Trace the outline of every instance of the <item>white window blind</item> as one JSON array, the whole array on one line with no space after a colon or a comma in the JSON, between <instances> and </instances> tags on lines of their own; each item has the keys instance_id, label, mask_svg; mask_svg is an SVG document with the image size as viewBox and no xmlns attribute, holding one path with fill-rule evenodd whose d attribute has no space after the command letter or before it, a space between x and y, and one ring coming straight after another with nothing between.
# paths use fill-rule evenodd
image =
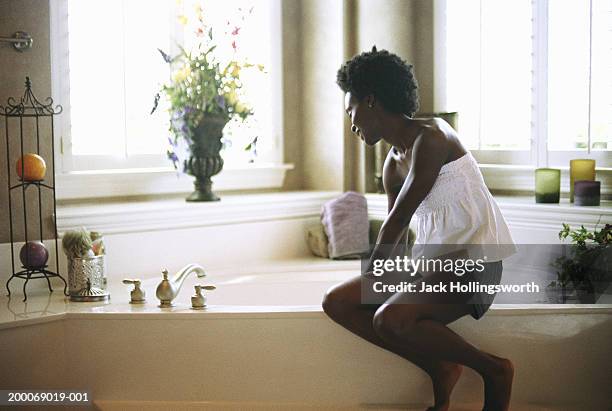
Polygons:
<instances>
[{"instance_id":1,"label":"white window blind","mask_svg":"<svg viewBox=\"0 0 612 411\"><path fill-rule=\"evenodd\" d=\"M570 158L583 157L596 158L600 167L611 167L612 132L612 0L447 0L445 4L446 94L448 111L459 111L459 128L462 139L482 162L550 166L565 166Z\"/></svg>"},{"instance_id":2,"label":"white window blind","mask_svg":"<svg viewBox=\"0 0 612 411\"><path fill-rule=\"evenodd\" d=\"M569 150L580 149L603 150L612 148L612 1L607 0L579 1L557 1L550 1L548 6L549 104L549 148L553 150Z\"/></svg>"},{"instance_id":3,"label":"white window blind","mask_svg":"<svg viewBox=\"0 0 612 411\"><path fill-rule=\"evenodd\" d=\"M161 49L171 55L178 54L177 42L188 48L194 44L196 36L194 32L195 8L198 4L204 11L204 16L218 34L241 25L236 47L238 57L266 66L266 73L242 73L246 101L253 107L255 114L244 124L230 123L225 131L226 143L223 155L227 167L246 165L253 157L243 149L254 137L258 136L258 161L279 162L279 131L272 110L272 91L278 78L272 51L275 25L272 19L272 1L243 0L230 2L165 0L153 2L142 0L121 0L87 1L63 1L57 22L55 41L62 43L54 47L63 68L60 74L62 102L68 109L62 133L64 171L124 169L131 168L172 167L165 154L170 136L168 129L169 114L162 100L157 112L150 116L154 96L161 84L171 78L171 68L161 57L157 49ZM245 10L251 12L244 21L240 19ZM229 43L225 49L234 50Z\"/></svg>"}]
</instances>

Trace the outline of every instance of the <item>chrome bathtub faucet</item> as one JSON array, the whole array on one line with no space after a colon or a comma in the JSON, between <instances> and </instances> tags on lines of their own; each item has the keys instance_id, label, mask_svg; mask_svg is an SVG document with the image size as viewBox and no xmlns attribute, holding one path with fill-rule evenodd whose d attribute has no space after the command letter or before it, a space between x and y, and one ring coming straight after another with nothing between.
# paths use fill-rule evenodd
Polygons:
<instances>
[{"instance_id":1,"label":"chrome bathtub faucet","mask_svg":"<svg viewBox=\"0 0 612 411\"><path fill-rule=\"evenodd\" d=\"M177 272L171 280L168 279L168 271L164 269L162 272L163 276L163 280L158 284L156 291L156 295L160 302L160 308L172 307L172 302L178 294L186 277L193 272L200 278L202 278L206 276L204 268L197 264L189 264Z\"/></svg>"},{"instance_id":2,"label":"chrome bathtub faucet","mask_svg":"<svg viewBox=\"0 0 612 411\"><path fill-rule=\"evenodd\" d=\"M136 287L130 292L131 299L130 300L130 304L143 304L146 302L145 295L145 290L140 288L141 284L141 279L124 279L123 282L125 284L132 284Z\"/></svg>"},{"instance_id":3,"label":"chrome bathtub faucet","mask_svg":"<svg viewBox=\"0 0 612 411\"><path fill-rule=\"evenodd\" d=\"M211 291L216 289L216 286L212 285L195 285L195 295L191 297L192 305L192 310L203 310L206 306L206 297L202 294L202 290L207 290Z\"/></svg>"}]
</instances>

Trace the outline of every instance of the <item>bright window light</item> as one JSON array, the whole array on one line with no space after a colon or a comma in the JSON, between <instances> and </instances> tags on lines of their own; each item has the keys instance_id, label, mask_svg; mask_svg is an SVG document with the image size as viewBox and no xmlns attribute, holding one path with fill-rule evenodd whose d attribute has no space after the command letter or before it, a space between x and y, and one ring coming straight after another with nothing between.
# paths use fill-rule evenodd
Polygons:
<instances>
[{"instance_id":1,"label":"bright window light","mask_svg":"<svg viewBox=\"0 0 612 411\"><path fill-rule=\"evenodd\" d=\"M569 150L587 147L588 137L589 109L589 14L588 1L578 0L549 1L548 36L548 104L549 108L548 117L549 148L555 150Z\"/></svg>"},{"instance_id":2,"label":"bright window light","mask_svg":"<svg viewBox=\"0 0 612 411\"><path fill-rule=\"evenodd\" d=\"M449 111L459 111L459 130L467 146L473 150L520 151L531 154L531 159L546 158L553 152L606 151L612 149L612 22L612 0L446 0L447 103Z\"/></svg>"},{"instance_id":3,"label":"bright window light","mask_svg":"<svg viewBox=\"0 0 612 411\"><path fill-rule=\"evenodd\" d=\"M459 129L463 140L470 149L519 150L528 150L530 146L531 112L531 6L529 1L483 0L447 1L448 9L447 39L448 89L448 103L452 111L459 111Z\"/></svg>"},{"instance_id":4,"label":"bright window light","mask_svg":"<svg viewBox=\"0 0 612 411\"><path fill-rule=\"evenodd\" d=\"M154 95L171 76L171 67L162 60L157 48L172 54L177 54L177 42L189 48L195 40L195 34L188 22L195 19L194 9L197 3L203 8L207 22L220 32L241 27L237 47L238 57L265 66L265 73L254 70L241 74L246 99L256 113L245 123L229 123L225 130L226 143L222 154L227 166L247 164L253 155L243 149L257 136L259 156L276 148L273 136L271 100L272 41L271 2L266 0L216 1L189 1L164 0L152 2L144 0L121 0L87 1L69 0L67 4L68 14L68 50L70 105L70 154L76 169L90 168L144 167L171 166L165 155L170 134L168 129L169 115L163 102L157 112L150 116ZM229 43L226 48L219 50L221 58L229 58L233 48ZM185 25L179 24L180 16L188 21Z\"/></svg>"},{"instance_id":5,"label":"bright window light","mask_svg":"<svg viewBox=\"0 0 612 411\"><path fill-rule=\"evenodd\" d=\"M607 150L612 150L612 22L612 0L593 0L592 20L591 65L591 94L590 139L592 151Z\"/></svg>"}]
</instances>

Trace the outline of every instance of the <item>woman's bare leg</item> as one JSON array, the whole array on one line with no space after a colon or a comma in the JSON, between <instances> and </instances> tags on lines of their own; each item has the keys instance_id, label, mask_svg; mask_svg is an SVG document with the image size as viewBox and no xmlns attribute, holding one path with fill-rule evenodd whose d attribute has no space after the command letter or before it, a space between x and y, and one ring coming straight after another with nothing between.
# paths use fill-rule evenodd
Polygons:
<instances>
[{"instance_id":1,"label":"woman's bare leg","mask_svg":"<svg viewBox=\"0 0 612 411\"><path fill-rule=\"evenodd\" d=\"M378 306L366 306L360 304L361 292L361 275L351 280L334 287L327 292L323 304L324 311L336 322L355 334L370 342L396 354L415 364L426 372L432 380L434 395L434 406L429 408L428 411L446 411L449 406L451 392L462 372L462 366L456 363L437 360L429 356L425 356L403 344L395 344L384 340L375 332L373 324L373 317Z\"/></svg>"},{"instance_id":2,"label":"woman's bare leg","mask_svg":"<svg viewBox=\"0 0 612 411\"><path fill-rule=\"evenodd\" d=\"M455 293L398 293L381 306L374 315L374 329L381 338L393 345L409 346L427 357L463 364L473 369L481 375L485 384L485 400L484 411L507 411L509 406L513 374L513 366L509 360L487 354L469 343L446 326L469 313L471 308L467 302L471 295ZM432 284L469 281L470 277L458 278L454 273L433 273L416 283L418 290L421 286L421 282Z\"/></svg>"}]
</instances>

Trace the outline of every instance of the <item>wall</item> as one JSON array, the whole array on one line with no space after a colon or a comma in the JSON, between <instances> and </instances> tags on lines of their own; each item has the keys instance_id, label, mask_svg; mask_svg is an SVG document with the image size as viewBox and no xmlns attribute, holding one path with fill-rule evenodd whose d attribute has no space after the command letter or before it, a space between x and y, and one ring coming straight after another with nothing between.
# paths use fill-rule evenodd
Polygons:
<instances>
[{"instance_id":1,"label":"wall","mask_svg":"<svg viewBox=\"0 0 612 411\"><path fill-rule=\"evenodd\" d=\"M302 90L302 147L304 158L304 181L303 188L322 190L341 190L343 186L343 154L344 150L342 137L343 133L343 95L335 83L336 72L343 60L343 19L342 15L343 5L340 1L313 0L301 2L302 58L303 69Z\"/></svg>"},{"instance_id":2,"label":"wall","mask_svg":"<svg viewBox=\"0 0 612 411\"><path fill-rule=\"evenodd\" d=\"M343 112L343 96L335 84L336 72L342 63L357 54L370 49L375 43L379 49L388 49L415 65L416 73L423 95L421 99L424 110L430 110L433 105L433 85L432 81L433 7L429 1L375 0L345 0L341 2L313 1L301 1L301 29L303 88L302 102L303 126L304 183L302 188L324 190L351 190L364 191L372 160L372 148L364 146L350 131L350 125Z\"/></svg>"},{"instance_id":3,"label":"wall","mask_svg":"<svg viewBox=\"0 0 612 411\"><path fill-rule=\"evenodd\" d=\"M283 121L284 149L284 159L286 163L294 164L294 169L287 172L283 188L285 190L295 190L303 187L303 175L302 171L304 166L302 131L302 83L303 71L300 44L302 40L302 35L300 27L301 0L283 0L282 5L282 30L283 88L283 105L282 109Z\"/></svg>"},{"instance_id":4,"label":"wall","mask_svg":"<svg viewBox=\"0 0 612 411\"><path fill-rule=\"evenodd\" d=\"M415 73L419 85L420 107L420 112L431 112L435 111L435 95L434 72L435 61L434 48L434 2L430 0L415 0L414 5L414 51Z\"/></svg>"},{"instance_id":5,"label":"wall","mask_svg":"<svg viewBox=\"0 0 612 411\"><path fill-rule=\"evenodd\" d=\"M382 2L374 0L360 0L357 5L356 10L357 17L354 26L356 49L353 54L370 50L375 44L379 50L385 49L398 55L409 63L415 65L415 71L419 81L418 70L426 71L417 60L418 55L415 50L415 1L390 0ZM363 163L360 179L365 192L377 192L374 176L375 170L375 150L383 150L383 159L385 158L389 145L378 147L381 143L375 147L367 147L347 129L348 137L352 139L354 143L360 146L359 155Z\"/></svg>"},{"instance_id":6,"label":"wall","mask_svg":"<svg viewBox=\"0 0 612 411\"><path fill-rule=\"evenodd\" d=\"M3 0L0 4L0 36L12 36L15 31L24 31L30 34L34 40L32 49L19 53L11 45L0 42L0 105L6 106L8 97L21 98L24 92L25 77L30 76L35 94L42 101L51 95L49 41L49 5L48 1L28 0L21 1ZM0 117L0 243L9 242L9 211L7 181L7 161L5 127L4 117ZM10 139L9 165L11 170L11 184L16 184L15 163L20 155L18 121L10 118L8 126ZM31 205L27 208L28 226L28 235L30 239L39 235L37 226L31 224L38 219L37 193L31 187L26 194L26 203ZM22 200L20 190L15 190L11 210L13 214L14 232L17 240L24 239L23 213ZM52 212L52 196L43 193L43 218L46 222L44 229L43 237L48 238L52 237L52 226L48 223ZM41 121L40 128L44 138L41 142L41 154L50 167L51 147L48 134L45 130L49 130L48 123ZM24 152L36 151L36 142L33 136L35 132L35 123L31 121L24 124L25 147Z\"/></svg>"},{"instance_id":7,"label":"wall","mask_svg":"<svg viewBox=\"0 0 612 411\"><path fill-rule=\"evenodd\" d=\"M357 20L358 24L355 30L357 34L359 52L370 50L372 46L376 45L378 49L385 49L398 55L414 65L415 57L414 39L415 33L413 10L414 6L414 1L392 0L387 0L383 2L375 0L359 0L357 10L358 16Z\"/></svg>"}]
</instances>

